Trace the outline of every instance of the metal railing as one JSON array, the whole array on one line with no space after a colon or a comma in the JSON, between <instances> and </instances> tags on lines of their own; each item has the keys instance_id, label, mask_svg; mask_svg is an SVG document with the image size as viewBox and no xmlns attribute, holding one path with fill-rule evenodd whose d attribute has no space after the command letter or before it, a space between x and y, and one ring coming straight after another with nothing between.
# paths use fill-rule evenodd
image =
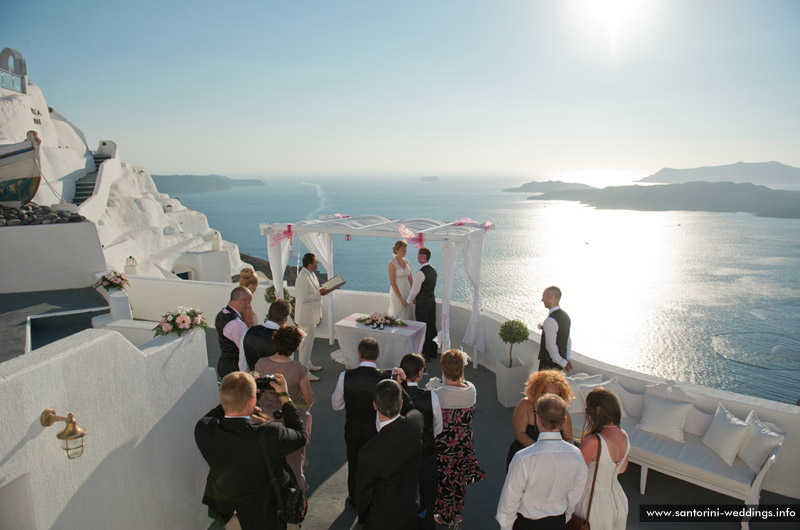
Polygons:
<instances>
[{"instance_id":1,"label":"metal railing","mask_svg":"<svg viewBox=\"0 0 800 530\"><path fill-rule=\"evenodd\" d=\"M12 72L0 68L0 87L21 93L25 93L23 81L22 77Z\"/></svg>"}]
</instances>

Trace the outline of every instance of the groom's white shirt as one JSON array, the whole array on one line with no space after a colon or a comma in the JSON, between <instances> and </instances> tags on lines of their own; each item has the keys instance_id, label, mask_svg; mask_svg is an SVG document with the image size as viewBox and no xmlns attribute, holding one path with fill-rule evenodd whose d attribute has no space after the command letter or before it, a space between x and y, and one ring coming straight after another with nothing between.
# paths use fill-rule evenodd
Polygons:
<instances>
[{"instance_id":1,"label":"groom's white shirt","mask_svg":"<svg viewBox=\"0 0 800 530\"><path fill-rule=\"evenodd\" d=\"M410 303L415 299L420 290L423 280L424 282L425 276L421 269L431 264L427 263L414 272L413 277L413 285L408 297L406 301Z\"/></svg>"}]
</instances>

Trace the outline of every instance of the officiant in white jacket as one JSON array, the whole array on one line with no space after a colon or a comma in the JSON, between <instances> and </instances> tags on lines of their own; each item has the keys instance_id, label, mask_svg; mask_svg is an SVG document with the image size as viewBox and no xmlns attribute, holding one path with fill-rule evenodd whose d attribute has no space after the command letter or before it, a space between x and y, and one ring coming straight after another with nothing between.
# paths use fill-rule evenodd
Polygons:
<instances>
[{"instance_id":1,"label":"officiant in white jacket","mask_svg":"<svg viewBox=\"0 0 800 530\"><path fill-rule=\"evenodd\" d=\"M322 366L312 365L311 356L315 335L316 328L321 319L321 297L326 295L332 290L321 288L315 274L318 267L318 262L315 255L307 252L303 257L303 267L299 272L295 284L296 305L295 310L295 323L305 332L306 336L300 348L299 361L308 368L311 373L321 370ZM319 381L319 377L310 373L308 378L312 381Z\"/></svg>"}]
</instances>

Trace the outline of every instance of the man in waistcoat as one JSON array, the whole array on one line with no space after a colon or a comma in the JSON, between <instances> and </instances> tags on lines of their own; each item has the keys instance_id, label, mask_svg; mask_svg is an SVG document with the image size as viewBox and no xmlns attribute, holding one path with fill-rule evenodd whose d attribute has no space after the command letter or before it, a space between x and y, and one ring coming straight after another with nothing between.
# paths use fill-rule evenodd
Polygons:
<instances>
[{"instance_id":1,"label":"man in waistcoat","mask_svg":"<svg viewBox=\"0 0 800 530\"><path fill-rule=\"evenodd\" d=\"M419 249L417 259L421 266L414 274L412 289L406 302L415 304L415 320L427 323L425 339L421 353L426 362L435 357L436 359L438 347L433 339L437 336L436 317L436 302L434 294L437 278L437 272L430 263L431 251L424 247Z\"/></svg>"},{"instance_id":2,"label":"man in waistcoat","mask_svg":"<svg viewBox=\"0 0 800 530\"><path fill-rule=\"evenodd\" d=\"M544 305L549 311L549 315L539 327L542 331L540 342L539 358L539 370L553 369L571 371L572 367L571 360L571 342L570 333L571 321L567 313L560 308L561 290L555 286L550 286L544 290L542 298Z\"/></svg>"},{"instance_id":3,"label":"man in waistcoat","mask_svg":"<svg viewBox=\"0 0 800 530\"><path fill-rule=\"evenodd\" d=\"M279 299L272 303L269 308L266 322L262 324L250 327L243 338L242 345L249 371L253 370L256 363L261 357L269 357L275 353L274 347L272 341L272 335L274 331L281 328L287 321L291 311L291 304L287 300Z\"/></svg>"},{"instance_id":4,"label":"man in waistcoat","mask_svg":"<svg viewBox=\"0 0 800 530\"><path fill-rule=\"evenodd\" d=\"M346 410L346 419L344 428L348 465L348 486L349 502L355 507L355 486L359 450L377 433L376 420L376 412L373 406L374 393L377 385L381 380L391 378L394 371L400 380L404 380L403 372L398 368L391 370L378 370L376 362L380 354L379 344L375 339L367 337L358 344L359 366L341 373L331 398L332 410ZM410 396L404 392L403 414L412 408Z\"/></svg>"},{"instance_id":5,"label":"man in waistcoat","mask_svg":"<svg viewBox=\"0 0 800 530\"><path fill-rule=\"evenodd\" d=\"M302 265L295 282L295 295L296 299L295 320L296 324L305 332L306 336L300 348L298 360L312 372L320 371L322 366L312 365L311 356L316 329L321 319L322 312L321 303L321 297L329 293L330 289L321 288L315 273L318 267L318 261L313 253L308 253L303 256ZM316 375L308 373L309 381L320 381Z\"/></svg>"},{"instance_id":6,"label":"man in waistcoat","mask_svg":"<svg viewBox=\"0 0 800 530\"><path fill-rule=\"evenodd\" d=\"M247 371L247 365L241 345L244 335L249 328L242 318L242 314L251 306L252 294L246 287L238 286L232 290L228 304L216 316L215 323L220 349L220 356L217 368L218 374L221 380L227 374L238 371Z\"/></svg>"},{"instance_id":7,"label":"man in waistcoat","mask_svg":"<svg viewBox=\"0 0 800 530\"><path fill-rule=\"evenodd\" d=\"M420 388L419 384L423 377L425 369L425 359L419 354L411 353L404 356L401 361L400 366L406 377L406 391L411 398L415 409L421 413L424 420L424 427L422 433L422 452L419 476L420 520L419 528L423 530L434 530L434 525L433 511L437 493L438 482L436 437L442 432L443 426L441 406L438 397L434 392Z\"/></svg>"}]
</instances>

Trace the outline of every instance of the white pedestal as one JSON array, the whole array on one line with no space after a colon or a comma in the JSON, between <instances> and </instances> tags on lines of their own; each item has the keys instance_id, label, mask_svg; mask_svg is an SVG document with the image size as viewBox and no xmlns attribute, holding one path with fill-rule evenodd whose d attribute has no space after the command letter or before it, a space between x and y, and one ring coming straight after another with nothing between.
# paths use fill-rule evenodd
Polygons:
<instances>
[{"instance_id":1,"label":"white pedestal","mask_svg":"<svg viewBox=\"0 0 800 530\"><path fill-rule=\"evenodd\" d=\"M527 381L529 374L528 367L515 357L511 368L509 368L506 361L496 361L495 371L498 401L506 408L515 407L519 401L523 396L524 386Z\"/></svg>"}]
</instances>

